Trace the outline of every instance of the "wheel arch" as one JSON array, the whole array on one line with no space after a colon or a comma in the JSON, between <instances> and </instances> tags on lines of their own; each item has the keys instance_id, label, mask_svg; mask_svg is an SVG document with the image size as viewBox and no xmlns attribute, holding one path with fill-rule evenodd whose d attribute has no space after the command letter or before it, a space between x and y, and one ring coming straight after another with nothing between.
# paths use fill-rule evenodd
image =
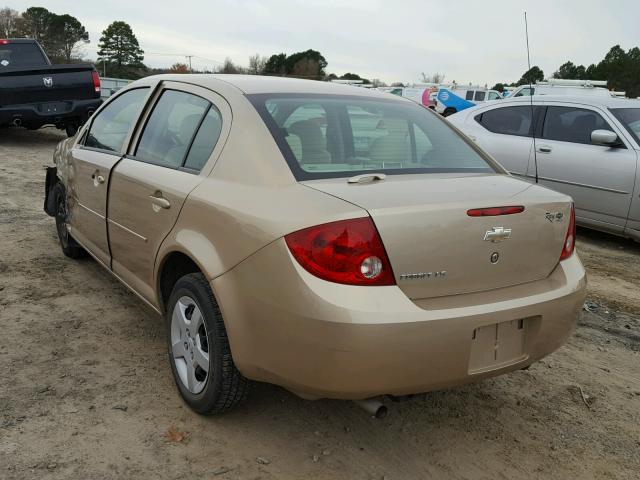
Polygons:
<instances>
[{"instance_id":1,"label":"wheel arch","mask_svg":"<svg viewBox=\"0 0 640 480\"><path fill-rule=\"evenodd\" d=\"M210 281L225 270L213 244L203 235L193 230L175 229L162 243L156 256L155 269L155 286L158 303L163 313L172 287L180 276L196 272L200 272Z\"/></svg>"}]
</instances>

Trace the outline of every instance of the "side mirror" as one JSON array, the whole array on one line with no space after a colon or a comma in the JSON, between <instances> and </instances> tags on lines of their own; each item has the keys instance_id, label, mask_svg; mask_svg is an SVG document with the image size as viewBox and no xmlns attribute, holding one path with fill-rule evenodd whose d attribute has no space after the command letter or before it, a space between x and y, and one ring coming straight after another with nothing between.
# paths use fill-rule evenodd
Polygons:
<instances>
[{"instance_id":1,"label":"side mirror","mask_svg":"<svg viewBox=\"0 0 640 480\"><path fill-rule=\"evenodd\" d=\"M600 129L592 131L591 136L591 142L594 144L606 146L615 146L620 144L620 141L617 135L613 131Z\"/></svg>"}]
</instances>

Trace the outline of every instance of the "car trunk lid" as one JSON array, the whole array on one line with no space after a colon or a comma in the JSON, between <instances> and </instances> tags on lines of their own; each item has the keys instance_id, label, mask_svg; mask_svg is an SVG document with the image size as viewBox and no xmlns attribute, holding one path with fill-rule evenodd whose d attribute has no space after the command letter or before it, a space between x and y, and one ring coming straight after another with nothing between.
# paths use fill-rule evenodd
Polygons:
<instances>
[{"instance_id":1,"label":"car trunk lid","mask_svg":"<svg viewBox=\"0 0 640 480\"><path fill-rule=\"evenodd\" d=\"M430 174L426 175L389 175L385 179L361 183L348 183L346 179L328 179L303 182L307 186L345 200L367 210L374 221L387 252L398 285L410 299L418 299L482 291L530 282L547 277L558 264L570 216L570 198L538 186L528 184L507 175L461 174ZM524 206L522 213L494 216L470 216L467 210L501 206Z\"/></svg>"}]
</instances>

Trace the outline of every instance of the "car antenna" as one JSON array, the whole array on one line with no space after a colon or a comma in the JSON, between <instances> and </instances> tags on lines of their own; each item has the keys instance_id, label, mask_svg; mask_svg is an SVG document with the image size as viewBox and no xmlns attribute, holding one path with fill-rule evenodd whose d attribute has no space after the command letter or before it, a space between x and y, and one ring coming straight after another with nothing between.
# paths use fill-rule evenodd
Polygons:
<instances>
[{"instance_id":1,"label":"car antenna","mask_svg":"<svg viewBox=\"0 0 640 480\"><path fill-rule=\"evenodd\" d=\"M531 132L533 143L534 166L535 170L535 184L539 183L538 175L538 171L536 149L536 141L535 136L536 124L534 115L533 94L534 91L532 86L531 77L531 67L530 56L529 41L528 30L527 11L524 12L525 28L526 41L527 53L528 69L529 77L529 85L531 113Z\"/></svg>"}]
</instances>

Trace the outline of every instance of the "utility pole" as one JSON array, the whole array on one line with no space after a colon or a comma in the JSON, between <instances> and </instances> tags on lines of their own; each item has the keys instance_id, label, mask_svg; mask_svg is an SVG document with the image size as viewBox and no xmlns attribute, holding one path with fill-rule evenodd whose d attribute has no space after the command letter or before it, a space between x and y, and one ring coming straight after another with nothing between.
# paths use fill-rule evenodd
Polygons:
<instances>
[{"instance_id":1,"label":"utility pole","mask_svg":"<svg viewBox=\"0 0 640 480\"><path fill-rule=\"evenodd\" d=\"M193 73L192 67L192 63L191 60L193 56L194 55L185 55L185 58L187 58L189 63L189 67L190 73Z\"/></svg>"}]
</instances>

